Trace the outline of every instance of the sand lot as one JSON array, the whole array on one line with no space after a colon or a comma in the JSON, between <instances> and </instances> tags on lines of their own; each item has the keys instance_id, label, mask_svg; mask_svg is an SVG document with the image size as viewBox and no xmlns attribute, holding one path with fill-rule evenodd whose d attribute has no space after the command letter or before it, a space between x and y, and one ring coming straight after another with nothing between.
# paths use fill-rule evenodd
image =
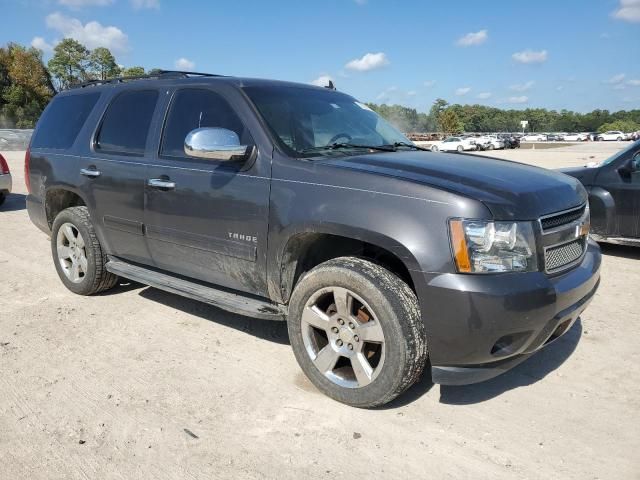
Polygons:
<instances>
[{"instance_id":1,"label":"sand lot","mask_svg":"<svg viewBox=\"0 0 640 480\"><path fill-rule=\"evenodd\" d=\"M352 478L417 479L640 479L640 366L638 333L640 322L640 249L605 245L601 288L580 321L564 337L505 375L484 383L462 387L441 387L424 380L384 409L360 410L341 405L319 394L300 372L288 343L285 324L248 319L154 289L127 283L96 297L79 297L64 289L53 268L48 238L29 222L26 210L22 152L5 152L14 176L14 193L0 209L0 479L279 479ZM626 144L596 143L553 149L494 152L490 154L551 168L602 160Z\"/></svg>"}]
</instances>

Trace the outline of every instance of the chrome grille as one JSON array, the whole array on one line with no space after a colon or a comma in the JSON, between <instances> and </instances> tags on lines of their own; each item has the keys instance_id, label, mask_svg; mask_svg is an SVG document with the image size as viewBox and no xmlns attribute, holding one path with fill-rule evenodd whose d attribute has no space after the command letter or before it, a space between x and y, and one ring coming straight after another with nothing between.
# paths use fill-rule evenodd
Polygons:
<instances>
[{"instance_id":1,"label":"chrome grille","mask_svg":"<svg viewBox=\"0 0 640 480\"><path fill-rule=\"evenodd\" d=\"M572 264L581 258L585 249L585 238L580 238L580 239L561 245L546 249L545 254L545 268L547 272L552 273Z\"/></svg>"},{"instance_id":2,"label":"chrome grille","mask_svg":"<svg viewBox=\"0 0 640 480\"><path fill-rule=\"evenodd\" d=\"M543 231L551 230L560 226L565 225L580 219L583 215L586 209L586 205L581 206L581 207L568 211L544 217L540 220Z\"/></svg>"}]
</instances>

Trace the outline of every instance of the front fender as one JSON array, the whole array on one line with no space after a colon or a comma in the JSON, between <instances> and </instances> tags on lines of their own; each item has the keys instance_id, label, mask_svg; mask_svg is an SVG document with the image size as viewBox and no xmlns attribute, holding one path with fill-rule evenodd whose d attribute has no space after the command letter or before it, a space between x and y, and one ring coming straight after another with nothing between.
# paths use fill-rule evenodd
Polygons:
<instances>
[{"instance_id":1,"label":"front fender","mask_svg":"<svg viewBox=\"0 0 640 480\"><path fill-rule=\"evenodd\" d=\"M596 234L603 236L612 235L615 231L615 223L616 207L614 198L609 191L601 187L595 186L590 188L589 193L589 202L591 218L591 230Z\"/></svg>"}]
</instances>

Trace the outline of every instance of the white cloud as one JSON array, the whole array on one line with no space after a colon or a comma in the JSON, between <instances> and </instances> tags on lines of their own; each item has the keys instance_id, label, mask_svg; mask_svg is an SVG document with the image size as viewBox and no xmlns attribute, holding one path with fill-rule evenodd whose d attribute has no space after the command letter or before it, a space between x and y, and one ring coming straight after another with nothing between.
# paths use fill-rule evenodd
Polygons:
<instances>
[{"instance_id":1,"label":"white cloud","mask_svg":"<svg viewBox=\"0 0 640 480\"><path fill-rule=\"evenodd\" d=\"M479 99L487 99L491 97L492 97L492 93L488 92L482 92L477 95L478 100Z\"/></svg>"},{"instance_id":2,"label":"white cloud","mask_svg":"<svg viewBox=\"0 0 640 480\"><path fill-rule=\"evenodd\" d=\"M181 57L174 62L174 66L179 70L188 71L192 70L195 66L195 62L183 57Z\"/></svg>"},{"instance_id":3,"label":"white cloud","mask_svg":"<svg viewBox=\"0 0 640 480\"><path fill-rule=\"evenodd\" d=\"M58 4L75 9L84 7L99 6L107 6L113 4L114 0L58 0Z\"/></svg>"},{"instance_id":4,"label":"white cloud","mask_svg":"<svg viewBox=\"0 0 640 480\"><path fill-rule=\"evenodd\" d=\"M462 87L455 90L455 94L458 96L463 96L470 92L472 88L468 87Z\"/></svg>"},{"instance_id":5,"label":"white cloud","mask_svg":"<svg viewBox=\"0 0 640 480\"><path fill-rule=\"evenodd\" d=\"M72 38L85 45L88 49L93 49L97 47L105 47L115 52L123 52L128 50L128 36L115 26L104 26L96 21L91 21L83 25L81 21L75 18L69 17L57 12L46 16L46 24L49 28L58 32L64 37Z\"/></svg>"},{"instance_id":6,"label":"white cloud","mask_svg":"<svg viewBox=\"0 0 640 480\"><path fill-rule=\"evenodd\" d=\"M624 73L620 73L613 76L604 83L606 83L614 85L620 84L625 80L626 76Z\"/></svg>"},{"instance_id":7,"label":"white cloud","mask_svg":"<svg viewBox=\"0 0 640 480\"><path fill-rule=\"evenodd\" d=\"M509 89L515 91L520 92L524 92L529 90L535 85L535 81L528 81L522 84L515 84L510 86Z\"/></svg>"},{"instance_id":8,"label":"white cloud","mask_svg":"<svg viewBox=\"0 0 640 480\"><path fill-rule=\"evenodd\" d=\"M482 45L488 38L488 30L484 29L477 32L472 32L468 33L457 40L456 45L464 47Z\"/></svg>"},{"instance_id":9,"label":"white cloud","mask_svg":"<svg viewBox=\"0 0 640 480\"><path fill-rule=\"evenodd\" d=\"M333 81L332 77L328 75L320 75L319 77L309 83L313 85L321 87L325 87L329 85L330 84L328 83Z\"/></svg>"},{"instance_id":10,"label":"white cloud","mask_svg":"<svg viewBox=\"0 0 640 480\"><path fill-rule=\"evenodd\" d=\"M417 92L413 90L407 92L407 96L412 97L417 95Z\"/></svg>"},{"instance_id":11,"label":"white cloud","mask_svg":"<svg viewBox=\"0 0 640 480\"><path fill-rule=\"evenodd\" d=\"M434 80L428 80L430 81L426 81L422 84L426 87L429 88L433 87L436 83L436 81Z\"/></svg>"},{"instance_id":12,"label":"white cloud","mask_svg":"<svg viewBox=\"0 0 640 480\"><path fill-rule=\"evenodd\" d=\"M517 104L523 104L528 102L529 98L528 97L523 95L524 96L517 96L509 97L506 101L506 103Z\"/></svg>"},{"instance_id":13,"label":"white cloud","mask_svg":"<svg viewBox=\"0 0 640 480\"><path fill-rule=\"evenodd\" d=\"M640 86L640 79L631 79L626 82L628 86Z\"/></svg>"},{"instance_id":14,"label":"white cloud","mask_svg":"<svg viewBox=\"0 0 640 480\"><path fill-rule=\"evenodd\" d=\"M542 63L546 61L548 56L547 50L535 51L528 49L523 51L514 53L511 58L517 62L526 64L535 63Z\"/></svg>"},{"instance_id":15,"label":"white cloud","mask_svg":"<svg viewBox=\"0 0 640 480\"><path fill-rule=\"evenodd\" d=\"M389 61L386 55L382 51L377 53L367 53L361 58L352 60L345 65L346 69L364 72L376 69L381 68L389 64Z\"/></svg>"},{"instance_id":16,"label":"white cloud","mask_svg":"<svg viewBox=\"0 0 640 480\"><path fill-rule=\"evenodd\" d=\"M31 46L40 50L41 50L46 53L47 52L51 52L53 49L53 45L50 44L42 37L37 36L33 38L31 42Z\"/></svg>"},{"instance_id":17,"label":"white cloud","mask_svg":"<svg viewBox=\"0 0 640 480\"><path fill-rule=\"evenodd\" d=\"M629 22L640 23L640 0L620 0L619 6L613 13L612 11L612 16L617 19Z\"/></svg>"},{"instance_id":18,"label":"white cloud","mask_svg":"<svg viewBox=\"0 0 640 480\"><path fill-rule=\"evenodd\" d=\"M131 0L131 3L135 10L136 9L157 9L160 7L159 0Z\"/></svg>"},{"instance_id":19,"label":"white cloud","mask_svg":"<svg viewBox=\"0 0 640 480\"><path fill-rule=\"evenodd\" d=\"M376 100L390 101L391 95L395 93L398 89L397 86L390 86L382 92L381 93L377 95Z\"/></svg>"}]
</instances>

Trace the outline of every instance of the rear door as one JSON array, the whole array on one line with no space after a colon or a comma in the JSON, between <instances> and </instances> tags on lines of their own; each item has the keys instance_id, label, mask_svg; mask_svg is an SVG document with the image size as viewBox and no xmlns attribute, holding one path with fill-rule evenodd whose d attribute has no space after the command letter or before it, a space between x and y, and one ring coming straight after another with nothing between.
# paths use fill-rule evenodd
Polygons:
<instances>
[{"instance_id":1,"label":"rear door","mask_svg":"<svg viewBox=\"0 0 640 480\"><path fill-rule=\"evenodd\" d=\"M92 219L99 230L108 253L132 261L145 264L152 264L146 245L143 226L144 208L144 190L148 157L146 152L152 122L160 93L155 89L126 89L111 98L93 136L90 155L80 158L81 189L91 205Z\"/></svg>"},{"instance_id":2,"label":"rear door","mask_svg":"<svg viewBox=\"0 0 640 480\"><path fill-rule=\"evenodd\" d=\"M266 263L268 208L270 184L271 152L266 144L261 149L253 139L259 134L255 117L239 92L231 88L203 86L176 89L169 105L161 140L157 148L158 154L149 168L145 195L146 203L144 220L148 245L155 264L161 269L225 287L266 296ZM254 152L249 160L233 162L188 157L184 151L185 138L190 131L202 127L218 127L235 131L243 145L254 145ZM156 187L157 181L171 184L170 188Z\"/></svg>"}]
</instances>

